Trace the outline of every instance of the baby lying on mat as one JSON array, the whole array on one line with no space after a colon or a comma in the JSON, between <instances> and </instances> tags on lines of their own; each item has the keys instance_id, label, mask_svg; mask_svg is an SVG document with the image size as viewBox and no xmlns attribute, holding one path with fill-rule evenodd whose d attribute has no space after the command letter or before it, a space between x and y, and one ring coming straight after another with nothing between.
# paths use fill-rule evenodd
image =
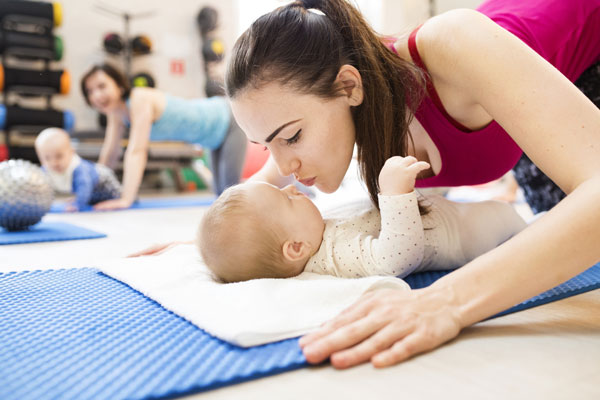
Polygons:
<instances>
[{"instance_id":1,"label":"baby lying on mat","mask_svg":"<svg viewBox=\"0 0 600 400\"><path fill-rule=\"evenodd\" d=\"M111 169L101 164L95 164L89 161L81 159L74 151L68 133L61 128L48 128L40 132L35 141L35 149L43 169L46 173L54 190L64 194L75 194L75 200L66 207L67 211L75 211L102 201L120 197L121 187L119 182Z\"/></svg>"},{"instance_id":2,"label":"baby lying on mat","mask_svg":"<svg viewBox=\"0 0 600 400\"><path fill-rule=\"evenodd\" d=\"M424 215L420 215L418 199L414 187L416 176L422 170L429 168L427 163L418 161L413 157L393 157L387 160L379 175L379 211L373 208L350 219L324 219L314 203L292 185L282 189L263 182L248 182L228 188L206 212L199 228L197 244L207 266L224 282L233 282L259 278L283 278L295 276L305 271L350 278L374 275L389 275L403 277L415 271L457 268L500 244L525 227L525 222L509 204L495 201L471 203L456 203L439 196L429 196L423 203L426 208Z\"/></svg>"}]
</instances>

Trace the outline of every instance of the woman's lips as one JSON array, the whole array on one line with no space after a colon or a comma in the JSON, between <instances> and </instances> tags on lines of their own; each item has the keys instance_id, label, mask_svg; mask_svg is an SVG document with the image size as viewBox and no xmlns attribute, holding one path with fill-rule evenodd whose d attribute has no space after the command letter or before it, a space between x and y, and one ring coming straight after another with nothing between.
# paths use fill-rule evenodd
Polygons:
<instances>
[{"instance_id":1,"label":"woman's lips","mask_svg":"<svg viewBox=\"0 0 600 400\"><path fill-rule=\"evenodd\" d=\"M304 185L308 187L314 185L315 181L316 181L316 177L313 177L311 178L299 180L298 181Z\"/></svg>"}]
</instances>

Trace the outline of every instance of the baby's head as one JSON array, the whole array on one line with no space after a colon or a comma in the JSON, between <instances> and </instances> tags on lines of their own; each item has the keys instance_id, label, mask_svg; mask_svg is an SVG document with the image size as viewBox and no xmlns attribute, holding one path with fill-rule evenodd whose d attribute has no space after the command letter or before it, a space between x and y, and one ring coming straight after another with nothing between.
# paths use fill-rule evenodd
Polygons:
<instances>
[{"instance_id":1,"label":"baby's head","mask_svg":"<svg viewBox=\"0 0 600 400\"><path fill-rule=\"evenodd\" d=\"M228 188L213 204L204 215L198 233L197 245L207 266L224 282L233 282L259 278L283 278L295 276L302 272L309 258L319 249L323 236L324 222L319 211L309 198L300 192L292 184L283 189L262 182L248 182Z\"/></svg>"},{"instance_id":2,"label":"baby's head","mask_svg":"<svg viewBox=\"0 0 600 400\"><path fill-rule=\"evenodd\" d=\"M54 172L61 173L65 171L71 162L74 152L69 135L65 130L58 128L48 128L40 132L35 141L35 149L41 164L47 169Z\"/></svg>"}]
</instances>

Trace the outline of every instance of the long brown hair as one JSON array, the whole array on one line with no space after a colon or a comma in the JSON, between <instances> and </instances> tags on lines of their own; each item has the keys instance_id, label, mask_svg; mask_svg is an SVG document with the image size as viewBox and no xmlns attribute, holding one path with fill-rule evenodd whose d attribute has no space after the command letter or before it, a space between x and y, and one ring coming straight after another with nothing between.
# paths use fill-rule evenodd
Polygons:
<instances>
[{"instance_id":1,"label":"long brown hair","mask_svg":"<svg viewBox=\"0 0 600 400\"><path fill-rule=\"evenodd\" d=\"M357 9L344 0L318 0L314 1L298 1L279 8L259 18L236 42L226 75L226 90L229 97L233 98L247 87L256 88L267 82L277 82L305 94L312 94L325 98L332 98L346 94L341 87L334 82L341 66L347 64L354 66L362 76L363 104L353 108L353 113L360 170L373 202L377 205L378 175L386 160L395 155L406 156L409 137L408 126L424 93L424 76L420 69L397 56L383 43L382 38L375 33ZM315 8L324 14L308 11Z\"/></svg>"}]
</instances>

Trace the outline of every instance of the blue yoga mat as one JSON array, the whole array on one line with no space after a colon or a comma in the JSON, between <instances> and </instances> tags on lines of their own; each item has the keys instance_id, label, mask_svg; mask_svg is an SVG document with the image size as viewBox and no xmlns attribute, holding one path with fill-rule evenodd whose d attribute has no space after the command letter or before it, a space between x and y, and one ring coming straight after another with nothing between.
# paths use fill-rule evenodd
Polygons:
<instances>
[{"instance_id":1,"label":"blue yoga mat","mask_svg":"<svg viewBox=\"0 0 600 400\"><path fill-rule=\"evenodd\" d=\"M48 222L42 221L26 230L18 231L10 231L0 228L0 245L20 244L27 243L51 241L73 240L99 238L106 237L106 234L97 232L81 227L67 223L61 222Z\"/></svg>"},{"instance_id":2,"label":"blue yoga mat","mask_svg":"<svg viewBox=\"0 0 600 400\"><path fill-rule=\"evenodd\" d=\"M250 348L239 348L215 338L126 285L92 269L64 269L0 274L0 394L2 400L53 399L148 399L169 398L215 388L307 366L296 339ZM596 265L572 280L507 312L530 307L600 287L600 265ZM416 287L426 286L443 274L424 273L406 279Z\"/></svg>"},{"instance_id":3,"label":"blue yoga mat","mask_svg":"<svg viewBox=\"0 0 600 400\"><path fill-rule=\"evenodd\" d=\"M214 202L214 198L210 197L176 197L172 198L142 199L137 201L128 209L143 209L166 208L188 207L199 206L209 206ZM49 212L52 213L59 213L66 212L66 203L53 203ZM94 211L91 205L78 211L82 212L89 212Z\"/></svg>"}]
</instances>

